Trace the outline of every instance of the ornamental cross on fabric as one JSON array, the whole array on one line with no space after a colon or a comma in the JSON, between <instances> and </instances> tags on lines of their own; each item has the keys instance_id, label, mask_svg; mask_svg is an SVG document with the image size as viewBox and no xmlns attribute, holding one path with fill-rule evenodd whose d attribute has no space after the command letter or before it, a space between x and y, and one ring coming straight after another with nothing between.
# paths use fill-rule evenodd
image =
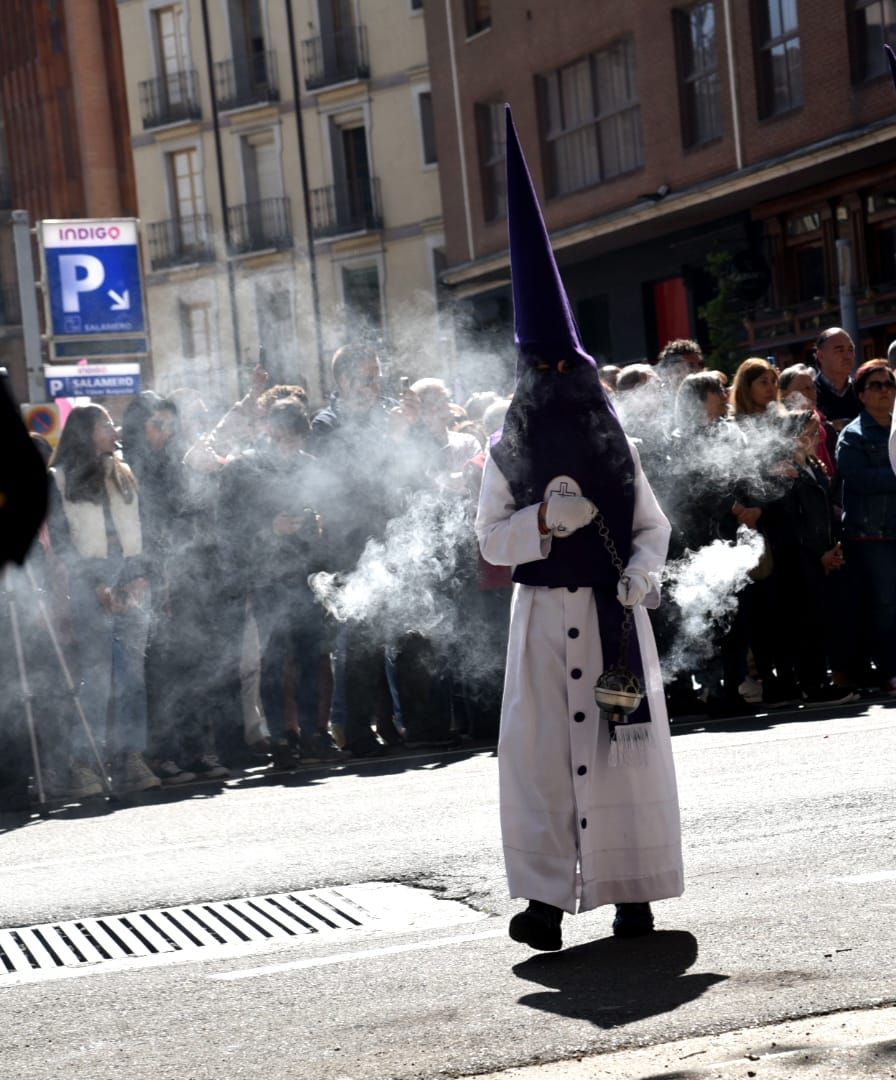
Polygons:
<instances>
[{"instance_id":1,"label":"ornamental cross on fabric","mask_svg":"<svg viewBox=\"0 0 896 1080\"><path fill-rule=\"evenodd\" d=\"M569 481L564 480L559 483L559 487L551 488L549 492L549 495L557 494L563 496L576 496L580 492L569 489Z\"/></svg>"}]
</instances>

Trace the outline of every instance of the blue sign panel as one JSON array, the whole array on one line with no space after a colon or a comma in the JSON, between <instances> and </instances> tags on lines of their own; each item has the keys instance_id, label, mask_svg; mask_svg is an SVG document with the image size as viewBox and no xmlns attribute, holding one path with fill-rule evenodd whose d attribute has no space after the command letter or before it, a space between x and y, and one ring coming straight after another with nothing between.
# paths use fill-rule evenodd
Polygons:
<instances>
[{"instance_id":1,"label":"blue sign panel","mask_svg":"<svg viewBox=\"0 0 896 1080\"><path fill-rule=\"evenodd\" d=\"M100 397L138 394L141 388L140 365L128 363L104 365L45 365L45 380L47 395L49 399L76 397Z\"/></svg>"},{"instance_id":2,"label":"blue sign panel","mask_svg":"<svg viewBox=\"0 0 896 1080\"><path fill-rule=\"evenodd\" d=\"M58 337L118 335L145 332L141 271L136 225L133 220L108 221L84 220L80 221L43 221L41 225L52 335Z\"/></svg>"}]
</instances>

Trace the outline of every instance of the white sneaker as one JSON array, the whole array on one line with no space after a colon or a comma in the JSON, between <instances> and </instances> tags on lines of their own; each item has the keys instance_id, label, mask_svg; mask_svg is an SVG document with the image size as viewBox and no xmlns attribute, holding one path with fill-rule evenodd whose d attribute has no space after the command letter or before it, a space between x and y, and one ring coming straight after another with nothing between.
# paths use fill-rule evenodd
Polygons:
<instances>
[{"instance_id":1,"label":"white sneaker","mask_svg":"<svg viewBox=\"0 0 896 1080\"><path fill-rule=\"evenodd\" d=\"M149 769L140 752L131 752L125 755L121 770L121 790L127 792L137 792L160 787L162 782L159 777Z\"/></svg>"},{"instance_id":2,"label":"white sneaker","mask_svg":"<svg viewBox=\"0 0 896 1080\"><path fill-rule=\"evenodd\" d=\"M201 756L190 764L196 776L200 779L221 779L229 777L231 773L227 767L221 764L217 755L209 753Z\"/></svg>"},{"instance_id":3,"label":"white sneaker","mask_svg":"<svg viewBox=\"0 0 896 1080\"><path fill-rule=\"evenodd\" d=\"M157 763L153 763L152 771L157 775L165 786L172 786L191 782L196 779L196 774L184 769L173 760L167 760Z\"/></svg>"},{"instance_id":4,"label":"white sneaker","mask_svg":"<svg viewBox=\"0 0 896 1080\"><path fill-rule=\"evenodd\" d=\"M762 683L751 676L747 676L739 686L738 690L742 697L749 703L757 704L763 701L763 692Z\"/></svg>"},{"instance_id":5,"label":"white sneaker","mask_svg":"<svg viewBox=\"0 0 896 1080\"><path fill-rule=\"evenodd\" d=\"M72 761L68 771L68 784L65 794L74 799L88 799L93 795L103 795L103 783L93 769L82 761Z\"/></svg>"},{"instance_id":6,"label":"white sneaker","mask_svg":"<svg viewBox=\"0 0 896 1080\"><path fill-rule=\"evenodd\" d=\"M68 783L64 790L64 794L73 798L85 798L103 794L104 788L101 780L96 772L84 763L75 761L71 764L69 770Z\"/></svg>"}]
</instances>

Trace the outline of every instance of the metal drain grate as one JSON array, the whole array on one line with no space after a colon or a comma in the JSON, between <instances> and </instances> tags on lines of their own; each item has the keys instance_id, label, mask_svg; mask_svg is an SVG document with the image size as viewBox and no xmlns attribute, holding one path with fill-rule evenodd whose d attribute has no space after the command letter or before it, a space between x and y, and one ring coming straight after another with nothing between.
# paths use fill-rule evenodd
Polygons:
<instances>
[{"instance_id":1,"label":"metal drain grate","mask_svg":"<svg viewBox=\"0 0 896 1080\"><path fill-rule=\"evenodd\" d=\"M375 922L378 916L336 888L311 891L285 893L173 907L0 930L0 986L6 976L17 982L23 977L99 965L118 967L118 962L169 954L232 951L328 931L349 930Z\"/></svg>"}]
</instances>

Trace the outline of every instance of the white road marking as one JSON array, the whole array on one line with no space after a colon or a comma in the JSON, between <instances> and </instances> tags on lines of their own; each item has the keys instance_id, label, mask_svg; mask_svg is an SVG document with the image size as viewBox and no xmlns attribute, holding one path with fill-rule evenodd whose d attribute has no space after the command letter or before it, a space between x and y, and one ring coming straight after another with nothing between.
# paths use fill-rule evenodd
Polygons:
<instances>
[{"instance_id":1,"label":"white road marking","mask_svg":"<svg viewBox=\"0 0 896 1080\"><path fill-rule=\"evenodd\" d=\"M896 880L896 870L887 870L862 874L837 877L833 879L837 882L848 884L864 884Z\"/></svg>"},{"instance_id":2,"label":"white road marking","mask_svg":"<svg viewBox=\"0 0 896 1080\"><path fill-rule=\"evenodd\" d=\"M298 970L376 958L410 952L437 948L487 939L506 936L506 928L501 928L474 934L460 935L386 947L334 954L327 956L306 958L280 964L274 964L211 975L207 978L223 981L232 981L282 973L288 971Z\"/></svg>"},{"instance_id":3,"label":"white road marking","mask_svg":"<svg viewBox=\"0 0 896 1080\"><path fill-rule=\"evenodd\" d=\"M120 851L106 850L91 853L75 854L44 860L16 864L11 862L0 866L0 874L12 874L63 867L71 868L74 864L100 861L107 862L116 859L126 859L133 860L158 855L165 855L205 848L210 852L217 852L219 846L213 841L205 839L175 844L137 848L124 848Z\"/></svg>"}]
</instances>

